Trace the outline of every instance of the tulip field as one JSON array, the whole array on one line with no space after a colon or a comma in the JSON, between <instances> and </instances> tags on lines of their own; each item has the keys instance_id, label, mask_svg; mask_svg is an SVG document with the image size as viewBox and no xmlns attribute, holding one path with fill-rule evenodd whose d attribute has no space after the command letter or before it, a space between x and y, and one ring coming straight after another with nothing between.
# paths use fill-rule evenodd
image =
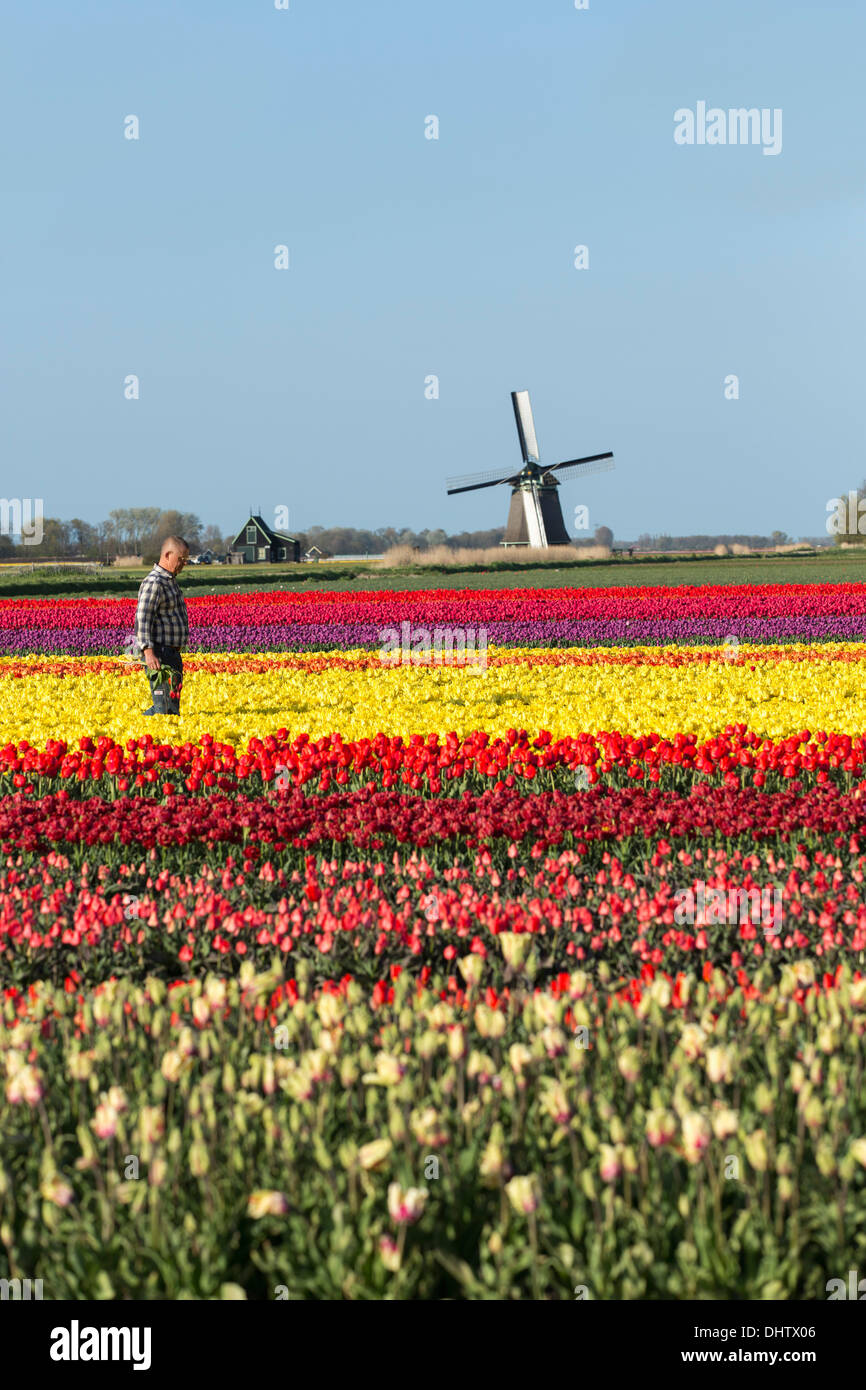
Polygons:
<instances>
[{"instance_id":1,"label":"tulip field","mask_svg":"<svg viewBox=\"0 0 866 1390\"><path fill-rule=\"evenodd\" d=\"M828 1281L866 1266L866 584L809 584L226 594L191 598L180 718L141 716L150 699L141 667L123 658L135 601L121 598L0 601L0 1276L43 1280L45 1299L825 1299ZM382 644L408 627L411 633L484 634L484 647L416 645L389 661Z\"/></svg>"}]
</instances>

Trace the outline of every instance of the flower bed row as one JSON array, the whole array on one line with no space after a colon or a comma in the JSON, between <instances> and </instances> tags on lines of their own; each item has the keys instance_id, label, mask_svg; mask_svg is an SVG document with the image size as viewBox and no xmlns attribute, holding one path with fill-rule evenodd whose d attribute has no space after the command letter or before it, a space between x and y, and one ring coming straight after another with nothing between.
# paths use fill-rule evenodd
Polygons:
<instances>
[{"instance_id":1,"label":"flower bed row","mask_svg":"<svg viewBox=\"0 0 866 1390\"><path fill-rule=\"evenodd\" d=\"M660 836L701 841L737 837L782 840L796 834L847 836L863 828L865 803L860 789L844 793L832 786L768 793L749 788L720 788L701 784L684 794L656 789L593 790L579 797L555 792L524 795L508 790L430 800L392 791L334 793L312 798L297 790L273 800L223 795L195 799L170 795L163 804L147 797L122 796L110 802L96 796L76 800L63 791L38 798L18 794L0 799L0 844L4 851L42 852L60 845L84 854L93 845L117 853L126 846L172 848L175 863L182 849L243 845L245 856L254 862L262 853L336 845L374 850L407 845L450 855L453 843L491 845L502 856L512 851L535 859L551 846L576 847L582 851L592 842L624 842L631 856L646 854L646 842Z\"/></svg>"},{"instance_id":2,"label":"flower bed row","mask_svg":"<svg viewBox=\"0 0 866 1390\"><path fill-rule=\"evenodd\" d=\"M411 736L467 739L480 731L499 739L508 729L547 730L553 742L605 730L675 742L678 733L707 743L729 728L746 727L752 737L780 744L807 728L856 737L866 728L866 684L858 679L864 654L852 661L850 649L833 648L829 659L689 662L681 665L643 660L634 664L524 661L483 667L320 664L311 672L301 661L288 668L272 664L254 672L206 663L186 672L179 719L141 717L150 693L140 672L129 678L120 663L108 669L77 662L79 672L59 679L47 671L0 681L0 744L27 742L39 747L51 739L71 743L90 735L106 735L121 743L154 732L181 745L206 737L236 746L284 727L315 742L339 733L346 744L384 736Z\"/></svg>"},{"instance_id":3,"label":"flower bed row","mask_svg":"<svg viewBox=\"0 0 866 1390\"><path fill-rule=\"evenodd\" d=\"M596 975L601 961L630 991L643 973L701 965L736 981L744 965L769 959L780 969L793 963L803 986L847 960L862 965L866 948L865 858L857 844L835 849L697 847L690 851L657 839L649 859L628 868L614 849L590 856L569 850L536 859L528 869L516 856L500 869L489 850L475 850L438 869L424 852L383 858L339 859L304 855L295 869L267 859L257 863L227 855L217 868L205 863L195 874L161 866L154 852L108 869L95 849L83 867L74 868L66 855L52 851L25 867L10 864L0 874L0 960L4 979L19 986L68 976L91 985L118 971L139 980L146 974L196 974L246 958L265 968L275 954L309 961L318 975L347 971L371 989L392 965L446 969L465 951L491 961L491 981L500 991L518 965L545 982L578 963Z\"/></svg>"},{"instance_id":4,"label":"flower bed row","mask_svg":"<svg viewBox=\"0 0 866 1390\"><path fill-rule=\"evenodd\" d=\"M527 788L550 786L566 790L592 787L620 773L628 780L658 783L665 772L720 779L733 788L749 782L759 788L774 774L784 780L814 776L816 783L860 777L866 765L866 737L805 730L779 742L762 738L740 723L701 743L692 734L630 736L619 731L579 734L554 740L547 730L533 737L524 729L510 729L496 738L481 730L464 737L414 734L344 740L338 732L313 741L304 733L291 740L285 727L263 738L252 737L243 752L208 735L179 744L159 743L151 733L120 742L107 735L79 738L75 747L62 739L49 739L39 748L23 739L0 748L0 788L7 791L26 787L41 794L55 781L83 795L110 789L163 792L169 778L174 792L230 791L237 787L287 790L298 786L325 793L333 786L357 790L374 782L386 789L396 786L438 794L476 790L491 782L499 789L526 784Z\"/></svg>"},{"instance_id":5,"label":"flower bed row","mask_svg":"<svg viewBox=\"0 0 866 1390\"><path fill-rule=\"evenodd\" d=\"M499 645L534 646L648 642L724 641L733 633L742 641L815 641L861 639L866 635L866 585L830 585L704 586L534 590L443 590L360 593L309 593L261 592L239 595L193 596L188 600L193 648L200 650L294 650L382 646L384 630L411 627L485 628L488 641ZM6 601L0 604L0 653L59 652L118 652L133 623L135 600L131 598Z\"/></svg>"},{"instance_id":6,"label":"flower bed row","mask_svg":"<svg viewBox=\"0 0 866 1390\"><path fill-rule=\"evenodd\" d=\"M444 979L414 980L395 967L386 993L373 1008L350 976L316 990L302 977L290 989L277 971L180 983L109 981L93 991L35 986L26 996L7 991L0 1034L3 1239L10 1277L44 1278L46 1298L605 1298L825 1299L828 1279L866 1259L866 1234L858 1217L866 1192L866 1094L862 1082L866 989L843 966L831 989L794 1001L795 980L765 981L757 999L739 986L722 996L700 979L676 1002L668 980L654 979L639 1007L595 989L580 970L542 992L520 979L493 1006L485 1000L487 962L468 957L463 1003L440 998Z\"/></svg>"},{"instance_id":7,"label":"flower bed row","mask_svg":"<svg viewBox=\"0 0 866 1390\"><path fill-rule=\"evenodd\" d=\"M530 666L535 669L547 666L683 667L695 665L712 668L723 662L725 668L747 665L750 670L782 663L861 663L866 655L866 645L855 642L829 642L818 645L764 645L738 642L727 646L642 646L532 648L486 647L485 667ZM311 676L334 671L380 670L388 664L379 651L345 649L299 653L223 652L186 654L184 672L205 672L209 674L265 674L277 671L299 671ZM60 654L0 658L0 679L21 679L39 674L61 679L97 675L141 680L139 664L95 655L66 656ZM458 650L446 654L448 660L437 660L435 650L412 652L408 665L431 668L444 663L457 669L477 667L477 654Z\"/></svg>"}]
</instances>

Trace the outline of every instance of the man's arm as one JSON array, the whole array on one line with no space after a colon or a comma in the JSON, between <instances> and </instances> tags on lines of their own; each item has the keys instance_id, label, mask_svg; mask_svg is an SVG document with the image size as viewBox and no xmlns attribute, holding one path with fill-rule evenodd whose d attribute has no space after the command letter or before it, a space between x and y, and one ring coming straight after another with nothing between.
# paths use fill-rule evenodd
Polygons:
<instances>
[{"instance_id":1,"label":"man's arm","mask_svg":"<svg viewBox=\"0 0 866 1390\"><path fill-rule=\"evenodd\" d=\"M144 654L147 666L151 669L157 669L159 664L153 651L152 623L159 604L159 585L157 579L148 574L140 587L136 615L136 626L135 633L138 643Z\"/></svg>"}]
</instances>

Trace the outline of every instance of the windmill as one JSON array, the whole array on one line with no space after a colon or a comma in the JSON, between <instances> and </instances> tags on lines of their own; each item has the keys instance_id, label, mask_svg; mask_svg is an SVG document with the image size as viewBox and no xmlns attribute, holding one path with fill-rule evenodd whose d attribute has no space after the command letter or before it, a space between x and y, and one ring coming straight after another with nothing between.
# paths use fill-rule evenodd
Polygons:
<instances>
[{"instance_id":1,"label":"windmill","mask_svg":"<svg viewBox=\"0 0 866 1390\"><path fill-rule=\"evenodd\" d=\"M583 476L613 468L613 453L608 452L562 462L546 467L541 467L528 390L511 393L524 467L519 472L498 470L448 479L446 492L450 495L505 484L512 488L509 514L503 545L521 544L539 547L571 544L564 523L558 494L559 478L577 475Z\"/></svg>"}]
</instances>

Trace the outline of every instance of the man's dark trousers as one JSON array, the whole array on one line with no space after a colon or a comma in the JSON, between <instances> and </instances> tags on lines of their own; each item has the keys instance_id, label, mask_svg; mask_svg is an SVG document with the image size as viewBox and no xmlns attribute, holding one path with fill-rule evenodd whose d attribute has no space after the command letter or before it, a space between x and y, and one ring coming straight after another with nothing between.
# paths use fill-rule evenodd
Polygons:
<instances>
[{"instance_id":1,"label":"man's dark trousers","mask_svg":"<svg viewBox=\"0 0 866 1390\"><path fill-rule=\"evenodd\" d=\"M171 681L156 682L157 673L147 670L147 674L152 694L153 708L156 713L180 715L179 703L183 672L181 652L176 648L154 643L153 650L160 666L170 667L173 673Z\"/></svg>"}]
</instances>

